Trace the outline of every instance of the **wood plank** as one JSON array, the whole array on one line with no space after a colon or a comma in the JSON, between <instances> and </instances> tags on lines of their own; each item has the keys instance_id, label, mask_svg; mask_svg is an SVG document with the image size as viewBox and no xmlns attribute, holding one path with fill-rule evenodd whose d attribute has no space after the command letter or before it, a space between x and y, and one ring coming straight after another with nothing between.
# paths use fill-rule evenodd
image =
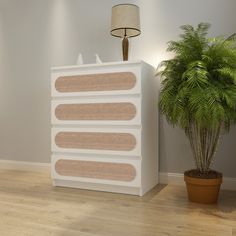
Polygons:
<instances>
[{"instance_id":1,"label":"wood plank","mask_svg":"<svg viewBox=\"0 0 236 236\"><path fill-rule=\"evenodd\" d=\"M220 200L218 205L202 205L188 202L185 188L172 186L159 186L147 194L143 197L139 197L127 195L106 193L64 188L55 188L51 186L50 174L18 171L0 171L0 235L9 236L24 236L29 235L40 236L44 235L71 236L77 235L86 236L159 236L167 235L180 236L198 235L201 236L235 236L236 214L236 192L226 191L221 191L220 196Z\"/></svg>"}]
</instances>

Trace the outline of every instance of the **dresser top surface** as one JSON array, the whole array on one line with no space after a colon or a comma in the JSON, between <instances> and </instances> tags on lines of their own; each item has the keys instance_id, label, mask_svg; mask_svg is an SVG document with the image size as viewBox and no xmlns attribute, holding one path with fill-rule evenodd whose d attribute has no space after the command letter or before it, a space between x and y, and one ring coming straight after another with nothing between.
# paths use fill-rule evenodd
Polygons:
<instances>
[{"instance_id":1,"label":"dresser top surface","mask_svg":"<svg viewBox=\"0 0 236 236\"><path fill-rule=\"evenodd\" d=\"M107 62L99 64L95 63L96 64L90 64L76 65L64 66L52 67L51 70L53 72L64 70L69 70L86 68L90 69L89 68L109 67L110 66L123 66L147 64L147 63L141 60L136 60L138 61L125 61Z\"/></svg>"}]
</instances>

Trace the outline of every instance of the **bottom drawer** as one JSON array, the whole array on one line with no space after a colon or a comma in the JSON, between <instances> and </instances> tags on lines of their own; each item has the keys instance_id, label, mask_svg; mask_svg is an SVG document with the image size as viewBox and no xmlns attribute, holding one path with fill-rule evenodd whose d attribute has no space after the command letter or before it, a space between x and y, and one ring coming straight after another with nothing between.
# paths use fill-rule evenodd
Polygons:
<instances>
[{"instance_id":1,"label":"bottom drawer","mask_svg":"<svg viewBox=\"0 0 236 236\"><path fill-rule=\"evenodd\" d=\"M69 180L83 182L105 184L127 186L140 187L141 183L140 166L140 160L129 160L116 158L112 157L112 159L107 158L93 157L80 157L61 155L52 155L52 175L53 179Z\"/></svg>"}]
</instances>

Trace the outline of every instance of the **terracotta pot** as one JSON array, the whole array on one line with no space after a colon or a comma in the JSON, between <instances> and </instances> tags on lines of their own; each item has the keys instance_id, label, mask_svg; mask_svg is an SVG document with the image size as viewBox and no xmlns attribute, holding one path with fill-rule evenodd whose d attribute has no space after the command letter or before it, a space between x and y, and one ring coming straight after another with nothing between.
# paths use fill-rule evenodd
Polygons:
<instances>
[{"instance_id":1,"label":"terracotta pot","mask_svg":"<svg viewBox=\"0 0 236 236\"><path fill-rule=\"evenodd\" d=\"M213 179L206 179L190 177L185 175L184 178L186 184L188 195L189 200L193 202L201 203L206 204L213 204L217 203L218 199L219 192L222 181L222 177L217 178Z\"/></svg>"}]
</instances>

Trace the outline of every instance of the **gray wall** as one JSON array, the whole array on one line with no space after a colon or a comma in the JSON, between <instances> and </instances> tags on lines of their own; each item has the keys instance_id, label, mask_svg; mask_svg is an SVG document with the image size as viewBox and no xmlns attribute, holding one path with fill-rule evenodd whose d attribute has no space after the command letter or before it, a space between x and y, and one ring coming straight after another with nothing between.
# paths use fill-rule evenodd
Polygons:
<instances>
[{"instance_id":1,"label":"gray wall","mask_svg":"<svg viewBox=\"0 0 236 236\"><path fill-rule=\"evenodd\" d=\"M98 53L104 61L116 61L121 59L120 40L109 35L110 11L112 5L123 1L107 0L0 0L0 129L0 159L39 162L50 162L50 66L70 65L75 63L78 52L82 52L86 63L95 62L94 54ZM155 66L162 60L171 57L165 51L167 41L178 38L179 26L185 24L196 24L203 21L213 24L209 35L230 34L236 31L236 0L160 0L130 1L125 1L139 4L141 9L142 35L131 40L131 59L143 59ZM193 167L192 156L188 142L181 130L169 126L162 116L160 122L160 168L162 172L177 172L182 173L185 169ZM227 177L236 177L236 145L234 144L236 136L236 128L234 127L229 134L223 137L217 155L214 167L222 171Z\"/></svg>"}]
</instances>

